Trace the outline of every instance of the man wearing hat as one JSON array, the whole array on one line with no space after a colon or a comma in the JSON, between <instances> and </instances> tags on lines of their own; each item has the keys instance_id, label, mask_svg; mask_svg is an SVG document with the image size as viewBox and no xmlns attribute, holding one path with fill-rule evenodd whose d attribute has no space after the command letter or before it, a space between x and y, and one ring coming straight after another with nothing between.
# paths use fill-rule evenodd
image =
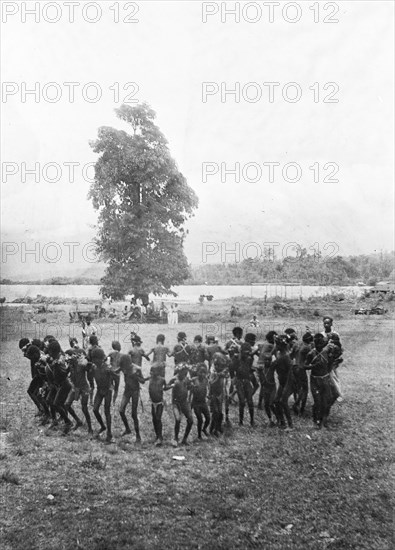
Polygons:
<instances>
[{"instance_id":1,"label":"man wearing hat","mask_svg":"<svg viewBox=\"0 0 395 550\"><path fill-rule=\"evenodd\" d=\"M174 374L178 372L182 366L186 366L190 364L191 356L191 347L187 343L187 337L185 332L179 332L177 336L177 344L174 346L172 354L174 358L175 367Z\"/></svg>"},{"instance_id":2,"label":"man wearing hat","mask_svg":"<svg viewBox=\"0 0 395 550\"><path fill-rule=\"evenodd\" d=\"M82 321L82 335L83 349L87 348L89 344L89 340L90 336L95 335L97 335L97 328L93 325L91 323L91 318L89 315L86 317L86 321Z\"/></svg>"},{"instance_id":3,"label":"man wearing hat","mask_svg":"<svg viewBox=\"0 0 395 550\"><path fill-rule=\"evenodd\" d=\"M141 367L142 365L142 359L143 357L150 362L150 359L144 350L141 346L142 342L141 337L134 332L131 332L131 341L133 345L132 349L129 352L130 357L131 355L132 363Z\"/></svg>"}]
</instances>

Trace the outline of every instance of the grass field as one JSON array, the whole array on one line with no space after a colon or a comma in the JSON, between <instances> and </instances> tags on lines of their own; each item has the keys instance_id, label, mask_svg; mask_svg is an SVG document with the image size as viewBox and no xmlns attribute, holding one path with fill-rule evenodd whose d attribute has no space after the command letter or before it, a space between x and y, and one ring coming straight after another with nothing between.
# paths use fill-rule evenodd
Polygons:
<instances>
[{"instance_id":1,"label":"grass field","mask_svg":"<svg viewBox=\"0 0 395 550\"><path fill-rule=\"evenodd\" d=\"M219 440L196 441L196 425L192 430L190 447L173 449L170 444L173 426L169 406L164 413L165 446L155 448L146 386L142 391L144 410L139 409L143 442L137 446L132 438L120 438L122 428L117 408L114 412L114 444L106 445L97 439L89 440L84 428L66 437L39 426L26 392L31 367L17 347L18 333L3 338L1 358L1 452L0 457L1 537L3 549L109 550L122 549L217 549L254 548L267 550L318 549L343 550L347 549L386 550L392 547L393 478L391 468L392 458L393 356L392 321L387 318L352 318L348 316L336 324L345 349L344 364L340 373L345 396L345 401L332 407L329 430L316 431L312 425L310 395L306 418L295 419L295 431L287 433L269 427L264 412L257 411L257 428L237 426L237 407L230 408L233 425ZM138 328L146 349L151 347L158 332L165 332L169 344L174 345L177 330L185 330L190 338L202 331L202 324L187 324L174 327L142 325ZM102 326L101 344L107 352L114 335L112 325ZM281 326L295 325L295 319L281 318ZM266 318L268 325L279 327L279 319ZM176 461L173 456L184 456L186 460ZM66 348L67 338L62 336L61 343Z\"/></svg>"}]
</instances>

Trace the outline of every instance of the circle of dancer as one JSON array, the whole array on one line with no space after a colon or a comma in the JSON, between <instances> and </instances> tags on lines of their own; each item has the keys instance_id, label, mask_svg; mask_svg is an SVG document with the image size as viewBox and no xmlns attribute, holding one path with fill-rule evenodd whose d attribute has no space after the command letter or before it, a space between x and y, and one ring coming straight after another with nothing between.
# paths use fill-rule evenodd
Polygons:
<instances>
[{"instance_id":1,"label":"circle of dancer","mask_svg":"<svg viewBox=\"0 0 395 550\"><path fill-rule=\"evenodd\" d=\"M112 408L118 399L121 375L125 384L118 412L124 426L123 435L132 434L126 409L131 403L131 418L137 442L141 442L138 403L142 403L141 386L147 382L156 447L163 444L163 412L166 405L165 393L170 392L174 426L173 446L186 445L196 417L198 439L220 436L226 426L230 426L229 411L231 405L238 406L238 424L244 426L246 407L250 426L255 427L253 394L258 394L258 409L265 411L270 426L286 430L293 430L293 414L305 415L310 375L310 389L313 401L312 420L317 429L327 427L331 406L342 399L338 368L343 361L339 334L333 330L333 318L323 317L324 330L313 335L308 329L300 340L292 327L279 334L272 330L266 334L264 342L256 342L256 334L249 332L243 336L243 328L236 326L232 332L232 338L222 347L214 336L207 336L205 344L200 334L189 343L185 332L178 332L177 343L171 348L167 346L165 334L157 334L156 343L148 353L143 350L141 337L133 331L130 336L131 350L122 354L120 342L113 340L111 352L107 353L100 346L95 327L84 333L83 347L80 347L76 338L69 338L69 347L65 352L54 336L48 335L42 340L22 338L18 346L31 365L31 381L27 392L36 407L38 420L51 429L61 429L64 434L86 427L88 434L93 435L92 413L98 425L96 436L104 435L107 443L112 443ZM149 377L143 377L142 364L143 359L151 363ZM174 359L174 373L169 379L169 358ZM183 420L185 426L181 439L180 433ZM80 400L81 414L75 407ZM288 405L293 396L293 405Z\"/></svg>"}]
</instances>

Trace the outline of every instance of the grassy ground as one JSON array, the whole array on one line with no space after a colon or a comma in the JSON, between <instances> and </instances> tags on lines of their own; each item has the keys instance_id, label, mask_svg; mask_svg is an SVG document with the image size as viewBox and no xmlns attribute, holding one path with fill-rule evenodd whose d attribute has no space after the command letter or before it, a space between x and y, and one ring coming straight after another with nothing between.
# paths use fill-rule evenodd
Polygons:
<instances>
[{"instance_id":1,"label":"grassy ground","mask_svg":"<svg viewBox=\"0 0 395 550\"><path fill-rule=\"evenodd\" d=\"M144 443L136 445L133 438L121 438L122 427L116 409L114 416L114 445L89 439L83 429L66 437L39 426L26 394L30 368L16 347L21 330L35 332L34 325L15 326L16 319L2 319L8 327L3 335L1 362L1 449L0 460L1 536L3 549L67 549L102 550L125 549L218 549L251 548L270 550L304 549L347 549L386 550L392 547L393 480L391 476L393 375L392 322L386 318L354 318L350 316L335 324L345 346L345 362L340 371L346 400L332 408L330 430L315 431L310 417L311 397L306 418L295 419L295 431L287 433L269 427L263 412L257 411L257 428L237 426L237 408L231 408L232 427L221 439L196 442L196 425L192 429L191 446L177 449L170 447L173 423L168 407L164 414L165 446L155 449L146 386L143 390L144 411L139 408ZM216 330L197 323L170 327L143 325L138 327L146 349L153 345L157 332L164 332L171 346L178 330L185 330L188 336ZM107 352L116 330L112 324L103 324L101 341ZM264 322L276 328L295 325L295 318L267 318ZM220 338L225 337L231 326L220 324ZM124 341L131 327L124 326L119 337ZM300 328L312 321L299 319ZM66 333L61 333L61 343L66 346ZM186 460L176 461L173 456L184 456Z\"/></svg>"}]
</instances>

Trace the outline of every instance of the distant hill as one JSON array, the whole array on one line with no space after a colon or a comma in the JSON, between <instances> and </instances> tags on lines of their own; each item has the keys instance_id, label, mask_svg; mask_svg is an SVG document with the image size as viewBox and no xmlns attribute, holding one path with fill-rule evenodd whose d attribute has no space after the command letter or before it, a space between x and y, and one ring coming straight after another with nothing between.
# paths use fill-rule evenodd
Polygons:
<instances>
[{"instance_id":1,"label":"distant hill","mask_svg":"<svg viewBox=\"0 0 395 550\"><path fill-rule=\"evenodd\" d=\"M104 264L93 264L88 268L80 270L79 274L74 275L74 277L82 277L90 279L94 279L98 281L104 276L106 265Z\"/></svg>"},{"instance_id":2,"label":"distant hill","mask_svg":"<svg viewBox=\"0 0 395 550\"><path fill-rule=\"evenodd\" d=\"M95 264L87 268L81 268L73 270L72 274L66 273L64 276L55 274L51 277L44 276L37 278L32 276L27 273L19 274L9 278L7 277L0 280L0 284L44 284L69 285L71 284L76 285L80 285L84 284L89 285L99 285L101 277L104 275L105 269L105 264Z\"/></svg>"},{"instance_id":3,"label":"distant hill","mask_svg":"<svg viewBox=\"0 0 395 550\"><path fill-rule=\"evenodd\" d=\"M83 277L68 278L66 277L52 277L54 278L27 281L14 279L13 280L7 279L1 279L0 282L1 285L60 285L100 285L100 279L95 279Z\"/></svg>"}]
</instances>

